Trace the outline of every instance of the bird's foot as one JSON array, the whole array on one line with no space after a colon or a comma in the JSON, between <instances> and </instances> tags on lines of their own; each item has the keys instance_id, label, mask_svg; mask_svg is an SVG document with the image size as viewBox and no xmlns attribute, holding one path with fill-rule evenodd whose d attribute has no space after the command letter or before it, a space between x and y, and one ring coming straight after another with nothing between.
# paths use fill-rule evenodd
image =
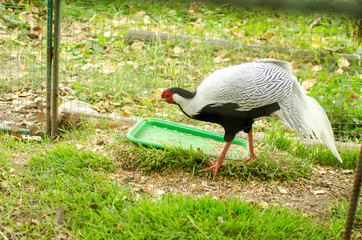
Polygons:
<instances>
[{"instance_id":1,"label":"bird's foot","mask_svg":"<svg viewBox=\"0 0 362 240\"><path fill-rule=\"evenodd\" d=\"M198 172L201 172L212 171L213 169L214 173L213 180L215 180L217 173L220 167L220 166L224 166L225 164L223 163L219 165L217 162L216 164L212 161L209 162L213 165L211 167L199 170Z\"/></svg>"},{"instance_id":2,"label":"bird's foot","mask_svg":"<svg viewBox=\"0 0 362 240\"><path fill-rule=\"evenodd\" d=\"M249 165L255 158L256 160L256 155L252 155L251 157L245 157L245 159L248 163Z\"/></svg>"},{"instance_id":3,"label":"bird's foot","mask_svg":"<svg viewBox=\"0 0 362 240\"><path fill-rule=\"evenodd\" d=\"M216 165L217 163L218 162L215 163L211 160L208 161L212 164L210 165ZM220 166L225 166L225 163L223 161Z\"/></svg>"}]
</instances>

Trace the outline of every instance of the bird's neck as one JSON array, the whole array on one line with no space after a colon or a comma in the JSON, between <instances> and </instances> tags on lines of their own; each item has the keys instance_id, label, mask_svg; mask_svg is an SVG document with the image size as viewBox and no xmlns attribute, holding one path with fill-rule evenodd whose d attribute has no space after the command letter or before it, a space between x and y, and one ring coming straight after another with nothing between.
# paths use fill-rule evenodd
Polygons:
<instances>
[{"instance_id":1,"label":"bird's neck","mask_svg":"<svg viewBox=\"0 0 362 240\"><path fill-rule=\"evenodd\" d=\"M185 114L191 118L199 112L200 108L200 107L195 101L196 92L191 92L181 88L173 88L169 90L173 92L174 92L173 99L174 99L174 103L178 105Z\"/></svg>"},{"instance_id":2,"label":"bird's neck","mask_svg":"<svg viewBox=\"0 0 362 240\"><path fill-rule=\"evenodd\" d=\"M192 99L196 94L196 92L194 92L194 93L182 88L174 87L176 88L171 88L167 90L171 90L169 91L173 92L186 99Z\"/></svg>"}]
</instances>

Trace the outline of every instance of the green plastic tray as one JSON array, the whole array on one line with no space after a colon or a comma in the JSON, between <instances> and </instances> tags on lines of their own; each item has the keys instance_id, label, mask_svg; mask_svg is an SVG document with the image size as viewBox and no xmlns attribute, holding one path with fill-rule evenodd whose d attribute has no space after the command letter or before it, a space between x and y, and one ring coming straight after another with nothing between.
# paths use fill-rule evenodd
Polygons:
<instances>
[{"instance_id":1,"label":"green plastic tray","mask_svg":"<svg viewBox=\"0 0 362 240\"><path fill-rule=\"evenodd\" d=\"M222 149L224 145L223 134L200 129L164 120L154 118L140 119L126 135L129 140L145 145L153 146L159 148L163 148L163 146L171 146L180 147L186 149L193 149L196 151L202 148L203 153L209 155L217 157L221 154ZM243 159L249 155L248 144L246 140L239 138L235 138L227 154L226 158L231 159Z\"/></svg>"}]
</instances>

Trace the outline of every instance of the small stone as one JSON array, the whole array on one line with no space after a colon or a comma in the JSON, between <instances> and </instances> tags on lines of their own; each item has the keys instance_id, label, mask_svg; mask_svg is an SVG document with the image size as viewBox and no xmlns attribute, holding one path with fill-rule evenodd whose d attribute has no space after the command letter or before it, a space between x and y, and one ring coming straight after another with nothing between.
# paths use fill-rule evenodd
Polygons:
<instances>
[{"instance_id":1,"label":"small stone","mask_svg":"<svg viewBox=\"0 0 362 240\"><path fill-rule=\"evenodd\" d=\"M328 172L326 171L327 170L322 169L318 170L318 173L321 174L326 174Z\"/></svg>"},{"instance_id":2,"label":"small stone","mask_svg":"<svg viewBox=\"0 0 362 240\"><path fill-rule=\"evenodd\" d=\"M165 194L165 191L161 190L157 190L158 197L159 196L163 196L161 195Z\"/></svg>"},{"instance_id":3,"label":"small stone","mask_svg":"<svg viewBox=\"0 0 362 240\"><path fill-rule=\"evenodd\" d=\"M314 195L322 195L326 194L326 191L324 190L315 190L314 193Z\"/></svg>"},{"instance_id":4,"label":"small stone","mask_svg":"<svg viewBox=\"0 0 362 240\"><path fill-rule=\"evenodd\" d=\"M266 201L262 201L259 203L261 207L265 209L269 207L269 203L265 202Z\"/></svg>"},{"instance_id":5,"label":"small stone","mask_svg":"<svg viewBox=\"0 0 362 240\"><path fill-rule=\"evenodd\" d=\"M2 188L7 188L9 186L8 182L4 181L3 180L0 184Z\"/></svg>"},{"instance_id":6,"label":"small stone","mask_svg":"<svg viewBox=\"0 0 362 240\"><path fill-rule=\"evenodd\" d=\"M281 193L285 194L289 192L284 188L280 187L278 187L278 189L280 192Z\"/></svg>"}]
</instances>

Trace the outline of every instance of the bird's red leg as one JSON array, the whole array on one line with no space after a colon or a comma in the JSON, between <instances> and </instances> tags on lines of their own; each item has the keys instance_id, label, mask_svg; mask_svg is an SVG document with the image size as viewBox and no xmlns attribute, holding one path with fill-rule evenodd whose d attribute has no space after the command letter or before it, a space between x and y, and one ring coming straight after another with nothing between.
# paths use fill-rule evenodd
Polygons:
<instances>
[{"instance_id":1,"label":"bird's red leg","mask_svg":"<svg viewBox=\"0 0 362 240\"><path fill-rule=\"evenodd\" d=\"M214 180L220 167L222 164L224 158L231 144L231 142L226 142L222 152L219 158L217 163L210 167L205 169L200 170L197 172L202 172L214 170L215 173L214 174L213 180Z\"/></svg>"},{"instance_id":2,"label":"bird's red leg","mask_svg":"<svg viewBox=\"0 0 362 240\"><path fill-rule=\"evenodd\" d=\"M250 162L249 163L253 161L256 157L255 152L254 154L253 142L252 129L251 129L248 134L248 136L249 150L250 154L249 157L246 157L246 161Z\"/></svg>"}]
</instances>

